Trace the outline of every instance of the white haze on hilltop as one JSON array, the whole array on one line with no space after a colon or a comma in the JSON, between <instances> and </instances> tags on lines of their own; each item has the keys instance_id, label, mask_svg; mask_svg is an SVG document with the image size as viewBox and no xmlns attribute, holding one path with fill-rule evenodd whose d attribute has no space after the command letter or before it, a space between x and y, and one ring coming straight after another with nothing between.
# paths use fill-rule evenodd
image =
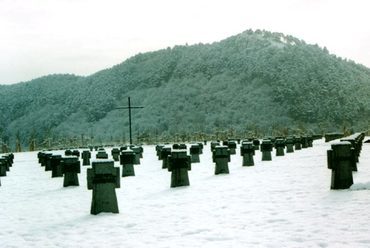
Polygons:
<instances>
[{"instance_id":1,"label":"white haze on hilltop","mask_svg":"<svg viewBox=\"0 0 370 248\"><path fill-rule=\"evenodd\" d=\"M257 151L254 157L255 167L241 167L242 159L239 152L231 157L229 175L214 175L214 167L209 145L205 146L204 153L200 157L200 163L194 163L189 173L190 187L170 188L170 173L166 170L161 169L161 161L157 160L154 146L144 146L144 153L140 165L135 165L136 176L121 178L121 188L116 190L120 214L103 213L96 216L90 215L92 192L86 188L86 169L90 166L82 166L79 176L80 186L63 188L63 178L51 178L51 172L46 172L37 162L37 152L16 153L14 165L6 177L1 177L0 196L0 248L21 247L127 247L144 248L162 247L223 248L266 247L370 247L369 227L370 211L369 183L370 179L370 144L364 144L358 164L358 172L354 172L354 184L350 190L330 190L331 170L327 169L326 151L331 145L318 139L313 147L287 154L283 157L272 156L272 161L261 161L261 152ZM95 158L95 151L91 156Z\"/></svg>"},{"instance_id":2,"label":"white haze on hilltop","mask_svg":"<svg viewBox=\"0 0 370 248\"><path fill-rule=\"evenodd\" d=\"M118 0L26 0L0 0L0 84L14 83L53 73L72 73L80 75L87 75L116 64L140 52L150 51L182 44L206 43L220 40L248 29L261 29L293 35L310 43L317 43L328 48L331 52L370 67L370 31L368 27L370 20L368 13L370 6L367 0L284 0L280 1L266 0L221 0L217 1L205 0L172 1L168 0L151 1L147 0L124 1Z\"/></svg>"}]
</instances>

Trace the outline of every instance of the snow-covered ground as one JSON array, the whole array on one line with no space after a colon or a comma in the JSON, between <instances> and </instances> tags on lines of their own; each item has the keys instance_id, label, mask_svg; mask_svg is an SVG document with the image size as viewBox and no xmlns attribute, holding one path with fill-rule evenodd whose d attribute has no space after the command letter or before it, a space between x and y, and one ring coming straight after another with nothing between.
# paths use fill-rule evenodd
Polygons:
<instances>
[{"instance_id":1,"label":"snow-covered ground","mask_svg":"<svg viewBox=\"0 0 370 248\"><path fill-rule=\"evenodd\" d=\"M192 169L189 173L190 187L170 188L170 172L161 169L161 161L157 160L154 146L144 146L144 157L139 165L135 165L136 177L121 178L121 188L116 189L120 210L119 214L104 213L96 216L90 215L92 192L86 188L86 167L82 167L82 171L79 175L80 187L62 187L63 178L51 178L51 172L46 172L37 162L37 152L15 154L15 162L7 177L1 177L0 196L0 247L172 247L347 247L370 247L370 144L364 144L357 171L354 175L355 184L351 190L331 191L330 186L331 171L327 169L326 152L330 145L320 140L314 142L314 147L306 149L281 157L273 157L273 161L262 162L260 152L256 153L254 167L241 167L242 159L239 153L232 156L229 175L215 175L209 145L205 146L200 163L192 165Z\"/></svg>"}]
</instances>

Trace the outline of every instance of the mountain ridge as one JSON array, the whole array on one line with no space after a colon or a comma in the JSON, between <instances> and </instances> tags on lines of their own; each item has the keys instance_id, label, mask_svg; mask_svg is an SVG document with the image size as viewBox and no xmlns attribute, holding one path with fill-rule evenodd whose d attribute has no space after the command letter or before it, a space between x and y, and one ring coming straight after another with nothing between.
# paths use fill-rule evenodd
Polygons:
<instances>
[{"instance_id":1,"label":"mountain ridge","mask_svg":"<svg viewBox=\"0 0 370 248\"><path fill-rule=\"evenodd\" d=\"M46 138L73 137L82 135L92 137L96 140L120 140L127 135L127 115L121 110L115 110L116 106L126 105L127 97L131 96L133 104L144 106L144 109L133 112L134 132L147 135L172 136L178 133L191 133L195 132L212 133L221 130L234 130L239 133L257 133L267 135L282 132L317 132L337 130L343 127L361 129L369 127L370 107L370 69L350 61L344 60L315 45L308 45L303 41L288 35L257 30L248 30L242 33L211 44L203 44L176 46L152 52L138 54L113 67L99 71L89 76L63 75L50 75L29 81L0 88L0 130L4 140L12 140L18 132L24 145L27 141L33 132L40 142Z\"/></svg>"}]
</instances>

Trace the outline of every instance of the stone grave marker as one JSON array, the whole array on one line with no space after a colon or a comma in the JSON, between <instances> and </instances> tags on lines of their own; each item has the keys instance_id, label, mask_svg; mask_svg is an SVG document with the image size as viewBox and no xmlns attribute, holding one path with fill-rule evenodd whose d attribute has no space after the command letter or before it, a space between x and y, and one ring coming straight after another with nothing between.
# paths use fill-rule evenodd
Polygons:
<instances>
[{"instance_id":1,"label":"stone grave marker","mask_svg":"<svg viewBox=\"0 0 370 248\"><path fill-rule=\"evenodd\" d=\"M49 160L50 165L52 173L51 177L53 178L58 177L63 177L63 173L61 164L62 156L60 155L52 155Z\"/></svg>"},{"instance_id":2,"label":"stone grave marker","mask_svg":"<svg viewBox=\"0 0 370 248\"><path fill-rule=\"evenodd\" d=\"M136 155L132 150L125 150L124 152L123 150L120 156L120 163L122 166L122 177L133 176L135 176L134 164Z\"/></svg>"},{"instance_id":3,"label":"stone grave marker","mask_svg":"<svg viewBox=\"0 0 370 248\"><path fill-rule=\"evenodd\" d=\"M294 137L290 136L288 136L285 141L286 145L286 152L289 153L293 153L294 151Z\"/></svg>"},{"instance_id":4,"label":"stone grave marker","mask_svg":"<svg viewBox=\"0 0 370 248\"><path fill-rule=\"evenodd\" d=\"M111 150L111 154L114 161L119 161L120 159L120 149L116 148L114 148Z\"/></svg>"},{"instance_id":5,"label":"stone grave marker","mask_svg":"<svg viewBox=\"0 0 370 248\"><path fill-rule=\"evenodd\" d=\"M66 156L62 157L61 164L62 168L62 171L64 175L64 180L63 185L64 187L73 186L79 186L78 173L80 173L80 162L77 156Z\"/></svg>"},{"instance_id":6,"label":"stone grave marker","mask_svg":"<svg viewBox=\"0 0 370 248\"><path fill-rule=\"evenodd\" d=\"M83 150L81 155L83 162L83 166L87 166L90 165L91 153L89 150Z\"/></svg>"},{"instance_id":7,"label":"stone grave marker","mask_svg":"<svg viewBox=\"0 0 370 248\"><path fill-rule=\"evenodd\" d=\"M199 163L200 161L199 155L200 153L200 148L199 144L194 144L190 146L190 153L191 159L191 163Z\"/></svg>"},{"instance_id":8,"label":"stone grave marker","mask_svg":"<svg viewBox=\"0 0 370 248\"><path fill-rule=\"evenodd\" d=\"M171 152L171 147L165 147L167 146L163 147L161 151L162 165L162 169L167 169L168 167L169 159L169 155L170 157L172 150Z\"/></svg>"},{"instance_id":9,"label":"stone grave marker","mask_svg":"<svg viewBox=\"0 0 370 248\"><path fill-rule=\"evenodd\" d=\"M108 155L104 149L100 149L97 151L96 158L97 159L108 159Z\"/></svg>"},{"instance_id":10,"label":"stone grave marker","mask_svg":"<svg viewBox=\"0 0 370 248\"><path fill-rule=\"evenodd\" d=\"M230 162L230 158L231 154L230 153L230 149L227 147L229 146L215 146L215 147L212 153L212 159L215 164L215 175L222 174L229 174L229 171L228 162Z\"/></svg>"},{"instance_id":11,"label":"stone grave marker","mask_svg":"<svg viewBox=\"0 0 370 248\"><path fill-rule=\"evenodd\" d=\"M105 160L101 159L101 160L92 161L92 168L87 168L87 188L92 191L92 200L90 214L96 215L102 212L106 212L119 213L118 204L116 195L115 188L120 188L120 167L114 167L114 160Z\"/></svg>"},{"instance_id":12,"label":"stone grave marker","mask_svg":"<svg viewBox=\"0 0 370 248\"><path fill-rule=\"evenodd\" d=\"M171 173L171 187L189 186L190 185L188 173L188 170L191 170L191 160L190 156L187 155L186 150L175 150L173 151L172 151L170 157L169 155L168 169Z\"/></svg>"},{"instance_id":13,"label":"stone grave marker","mask_svg":"<svg viewBox=\"0 0 370 248\"><path fill-rule=\"evenodd\" d=\"M331 183L331 189L348 189L353 183L353 178L352 173L353 163L355 163L354 153L351 147L351 143L346 141L338 142L331 145L331 149L327 151L328 168L332 170Z\"/></svg>"},{"instance_id":14,"label":"stone grave marker","mask_svg":"<svg viewBox=\"0 0 370 248\"><path fill-rule=\"evenodd\" d=\"M276 152L276 156L284 156L285 154L284 155L285 145L285 140L281 138L279 138L275 140L275 146Z\"/></svg>"},{"instance_id":15,"label":"stone grave marker","mask_svg":"<svg viewBox=\"0 0 370 248\"><path fill-rule=\"evenodd\" d=\"M253 143L254 142L247 141L243 141L240 148L240 153L243 158L243 161L242 166L252 166L254 165L254 161L253 157L255 154L255 147Z\"/></svg>"},{"instance_id":16,"label":"stone grave marker","mask_svg":"<svg viewBox=\"0 0 370 248\"><path fill-rule=\"evenodd\" d=\"M271 154L273 146L272 141L269 139L265 139L261 141L260 149L262 153L262 161L271 161L272 159Z\"/></svg>"}]
</instances>

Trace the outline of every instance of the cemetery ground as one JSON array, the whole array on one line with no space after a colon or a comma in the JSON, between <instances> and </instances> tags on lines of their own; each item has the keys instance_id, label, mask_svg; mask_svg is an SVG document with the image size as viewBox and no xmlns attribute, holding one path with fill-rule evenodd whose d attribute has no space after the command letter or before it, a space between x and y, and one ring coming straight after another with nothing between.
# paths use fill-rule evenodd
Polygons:
<instances>
[{"instance_id":1,"label":"cemetery ground","mask_svg":"<svg viewBox=\"0 0 370 248\"><path fill-rule=\"evenodd\" d=\"M215 166L213 162L209 144L203 148L204 154L200 155L200 163L193 163L189 172L190 186L174 188L170 188L171 174L162 168L162 162L157 159L155 146L144 146L144 153L140 165L135 165L135 176L121 178L121 187L116 190L120 214L104 213L97 215L90 215L92 191L87 189L86 171L90 166L81 166L79 177L80 186L63 187L63 178L51 178L51 172L47 172L38 164L37 152L16 153L13 166L7 177L1 177L0 196L0 247L258 247L370 247L369 225L370 215L370 144L364 143L357 167L359 172L353 172L354 184L349 190L330 190L331 171L327 167L327 151L331 146L322 139L314 141L313 147L276 157L273 151L271 161L261 161L261 152L257 150L254 158L255 166L243 167L239 147L236 155L232 155L229 165L230 174L214 175ZM91 156L95 158L96 151ZM57 151L61 154L65 151Z\"/></svg>"}]
</instances>

